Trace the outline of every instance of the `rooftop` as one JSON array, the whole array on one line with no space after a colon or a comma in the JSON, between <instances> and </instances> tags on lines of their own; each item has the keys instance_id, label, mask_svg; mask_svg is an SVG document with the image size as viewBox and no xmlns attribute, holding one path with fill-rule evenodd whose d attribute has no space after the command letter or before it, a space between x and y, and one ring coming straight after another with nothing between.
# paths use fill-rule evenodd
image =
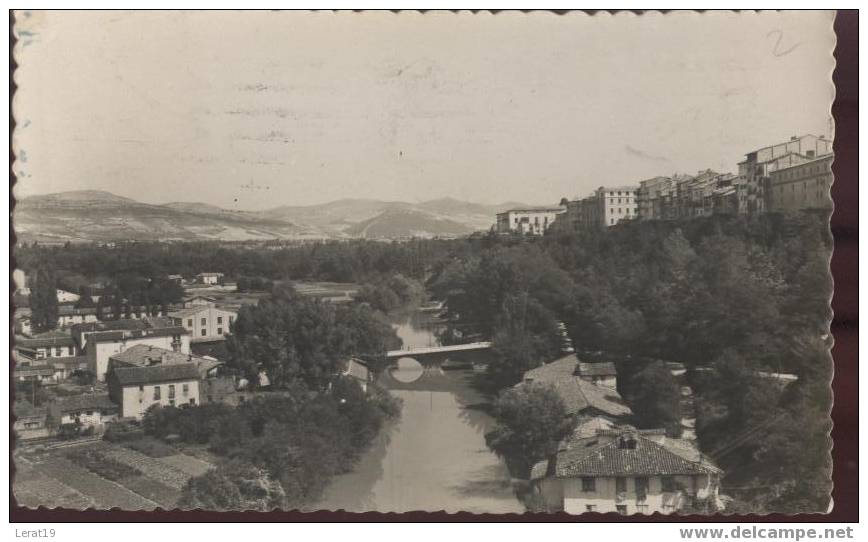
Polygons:
<instances>
[{"instance_id":1,"label":"rooftop","mask_svg":"<svg viewBox=\"0 0 868 542\"><path fill-rule=\"evenodd\" d=\"M622 431L617 438L601 443L593 438L584 446L562 451L557 456L556 477L601 476L648 476L708 474L720 471L707 461L692 461L645 437L639 432ZM633 445L626 446L624 438Z\"/></svg>"},{"instance_id":2,"label":"rooftop","mask_svg":"<svg viewBox=\"0 0 868 542\"><path fill-rule=\"evenodd\" d=\"M56 410L62 413L74 412L92 410L116 410L117 406L110 400L107 394L85 394L80 395L60 397L56 398L52 405L52 409Z\"/></svg>"},{"instance_id":3,"label":"rooftop","mask_svg":"<svg viewBox=\"0 0 868 542\"><path fill-rule=\"evenodd\" d=\"M140 344L127 349L120 353L112 355L110 359L124 365L138 367L150 367L158 365L166 366L168 365L195 364L201 378L205 378L210 371L223 363L215 359L185 354L161 348Z\"/></svg>"},{"instance_id":4,"label":"rooftop","mask_svg":"<svg viewBox=\"0 0 868 542\"><path fill-rule=\"evenodd\" d=\"M184 335L189 335L188 331L182 327L168 327L170 328L146 329L109 331L100 331L94 332L90 335L88 340L95 343L119 341L129 339L136 339L150 337L154 337Z\"/></svg>"},{"instance_id":5,"label":"rooftop","mask_svg":"<svg viewBox=\"0 0 868 542\"><path fill-rule=\"evenodd\" d=\"M199 371L194 363L185 363L181 364L158 365L147 367L117 367L111 370L112 377L122 386L128 386L168 382L178 381L195 380L199 380Z\"/></svg>"}]
</instances>

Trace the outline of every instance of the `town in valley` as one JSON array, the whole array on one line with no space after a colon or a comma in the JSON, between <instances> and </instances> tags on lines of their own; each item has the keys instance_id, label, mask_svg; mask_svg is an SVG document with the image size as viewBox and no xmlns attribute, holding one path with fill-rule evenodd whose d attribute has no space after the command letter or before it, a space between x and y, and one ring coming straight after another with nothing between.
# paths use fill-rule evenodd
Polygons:
<instances>
[{"instance_id":1,"label":"town in valley","mask_svg":"<svg viewBox=\"0 0 868 542\"><path fill-rule=\"evenodd\" d=\"M801 424L825 389L827 278L820 272L829 247L825 223L830 207L832 142L823 136L802 135L748 153L732 174L708 170L598 188L589 196L546 207L508 208L491 217L491 229L465 236L233 243L164 241L24 242L17 246L14 355L16 459L15 497L21 505L76 508L345 509L352 511L461 510L504 512L714 513L754 506L821 506L829 487L793 476L802 461L825 462L825 420ZM785 307L812 299L817 314L786 314ZM481 470L464 468L468 453L486 450ZM815 440L817 458L794 454ZM419 456L395 467L398 452ZM619 263L645 267L642 274L631 274ZM795 347L777 332L799 333ZM641 265L636 259L648 250L657 254ZM751 344L768 341L762 356ZM706 304L702 320L694 303Z\"/></svg>"},{"instance_id":2,"label":"town in valley","mask_svg":"<svg viewBox=\"0 0 868 542\"><path fill-rule=\"evenodd\" d=\"M13 13L14 90L10 202L12 515L101 513L122 522L126 511L152 511L154 519L249 511L280 519L345 519L370 511L394 521L428 513L522 515L512 519L645 521L713 515L822 514L832 510L832 217L834 184L833 167L843 139L832 119L835 11L585 13L430 11L17 11Z\"/></svg>"}]
</instances>

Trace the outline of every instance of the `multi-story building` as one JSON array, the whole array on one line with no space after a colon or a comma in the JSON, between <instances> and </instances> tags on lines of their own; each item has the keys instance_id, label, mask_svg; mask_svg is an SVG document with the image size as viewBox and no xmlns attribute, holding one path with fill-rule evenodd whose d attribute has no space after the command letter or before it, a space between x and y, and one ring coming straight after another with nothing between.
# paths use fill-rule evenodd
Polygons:
<instances>
[{"instance_id":1,"label":"multi-story building","mask_svg":"<svg viewBox=\"0 0 868 542\"><path fill-rule=\"evenodd\" d=\"M664 209L669 206L673 193L673 180L671 177L659 176L653 178L641 181L638 188L636 197L638 218L641 220L659 220L664 218Z\"/></svg>"},{"instance_id":2,"label":"multi-story building","mask_svg":"<svg viewBox=\"0 0 868 542\"><path fill-rule=\"evenodd\" d=\"M813 208L831 208L832 204L830 192L832 181L832 170L833 154L827 154L811 159L805 157L785 162L776 162L770 167L768 184L766 190L768 212L787 212Z\"/></svg>"},{"instance_id":3,"label":"multi-story building","mask_svg":"<svg viewBox=\"0 0 868 542\"><path fill-rule=\"evenodd\" d=\"M511 209L497 214L496 232L502 234L513 233L539 235L543 235L548 228L553 224L558 216L567 210L563 207L546 207L543 208Z\"/></svg>"},{"instance_id":4,"label":"multi-story building","mask_svg":"<svg viewBox=\"0 0 868 542\"><path fill-rule=\"evenodd\" d=\"M230 333L230 328L237 316L237 312L219 308L213 303L201 304L192 303L186 308L169 312L168 316L173 320L173 324L184 328L191 334L193 342L205 342L225 339L226 334Z\"/></svg>"},{"instance_id":5,"label":"multi-story building","mask_svg":"<svg viewBox=\"0 0 868 542\"><path fill-rule=\"evenodd\" d=\"M597 189L592 197L594 202L589 208L588 222L595 227L603 228L612 226L622 221L632 220L638 218L638 205L637 196L638 186L602 186Z\"/></svg>"},{"instance_id":6,"label":"multi-story building","mask_svg":"<svg viewBox=\"0 0 868 542\"><path fill-rule=\"evenodd\" d=\"M195 405L199 403L199 371L194 363L174 363L149 366L112 366L107 378L110 398L120 406L120 415L125 418L141 419L146 411L153 405L168 406Z\"/></svg>"},{"instance_id":7,"label":"multi-story building","mask_svg":"<svg viewBox=\"0 0 868 542\"><path fill-rule=\"evenodd\" d=\"M578 426L571 437L562 442L556 455L534 466L531 475L532 484L550 510L562 510L573 515L588 512L616 512L623 515L660 513L670 514L685 508L710 512L718 509L718 492L721 470L686 440L667 438L664 430L637 430L630 426L617 427L605 421L593 418Z\"/></svg>"},{"instance_id":8,"label":"multi-story building","mask_svg":"<svg viewBox=\"0 0 868 542\"><path fill-rule=\"evenodd\" d=\"M796 154L810 160L832 153L832 141L824 137L809 134L800 137L796 136L791 137L789 141L761 148L747 154L745 160L739 163L739 176L745 178L745 184L742 190L744 199L740 204L740 211L750 215L760 214L766 211L766 198L765 189L769 180L769 175L771 168L782 169L775 163L785 155Z\"/></svg>"},{"instance_id":9,"label":"multi-story building","mask_svg":"<svg viewBox=\"0 0 868 542\"><path fill-rule=\"evenodd\" d=\"M190 354L190 335L188 331L181 327L154 329L150 328L133 330L104 331L92 332L88 334L86 342L85 353L88 359L88 369L100 381L105 381L110 357L136 345L146 345L186 354Z\"/></svg>"}]
</instances>

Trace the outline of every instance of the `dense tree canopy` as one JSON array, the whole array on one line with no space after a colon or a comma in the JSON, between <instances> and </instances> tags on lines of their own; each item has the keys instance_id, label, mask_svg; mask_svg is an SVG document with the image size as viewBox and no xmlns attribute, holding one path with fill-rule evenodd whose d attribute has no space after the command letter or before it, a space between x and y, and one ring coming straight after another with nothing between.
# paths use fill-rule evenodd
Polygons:
<instances>
[{"instance_id":1,"label":"dense tree canopy","mask_svg":"<svg viewBox=\"0 0 868 542\"><path fill-rule=\"evenodd\" d=\"M264 372L272 386L283 387L299 381L311 389L324 389L335 375L339 373L350 356L362 357L374 363L380 361L387 350L399 346L400 342L389 324L374 310L364 305L327 303L298 294L289 286L275 288L272 298L261 299L257 305L245 305L240 310L227 343L230 355L229 366L253 383L259 382L259 372Z\"/></svg>"},{"instance_id":2,"label":"dense tree canopy","mask_svg":"<svg viewBox=\"0 0 868 542\"><path fill-rule=\"evenodd\" d=\"M560 398L551 386L538 383L531 383L504 390L498 397L494 405L494 414L497 424L493 431L486 435L486 442L495 453L518 463L515 468L527 472L537 462L547 458L556 452L559 441L570 433L575 422L567 417L565 408Z\"/></svg>"}]
</instances>

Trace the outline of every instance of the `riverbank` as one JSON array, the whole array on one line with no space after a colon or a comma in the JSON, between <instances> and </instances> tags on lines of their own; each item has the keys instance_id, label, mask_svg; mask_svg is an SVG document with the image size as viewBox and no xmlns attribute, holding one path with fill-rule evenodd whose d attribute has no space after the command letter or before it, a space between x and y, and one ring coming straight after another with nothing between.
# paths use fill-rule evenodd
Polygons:
<instances>
[{"instance_id":1,"label":"riverbank","mask_svg":"<svg viewBox=\"0 0 868 542\"><path fill-rule=\"evenodd\" d=\"M513 481L504 462L490 451L485 444L485 436L495 422L486 409L491 399L473 386L475 374L470 371L441 371L434 367L439 379L449 385L433 390L389 389L390 393L404 402L400 419L385 425L366 453L357 462L352 472L336 476L315 508L331 510L398 512L421 510L469 511L479 513L522 513L526 509L516 497ZM406 348L438 345L436 333L439 324L417 311L413 314L393 314L389 317ZM419 378L420 370L400 365L394 369L398 381Z\"/></svg>"}]
</instances>

